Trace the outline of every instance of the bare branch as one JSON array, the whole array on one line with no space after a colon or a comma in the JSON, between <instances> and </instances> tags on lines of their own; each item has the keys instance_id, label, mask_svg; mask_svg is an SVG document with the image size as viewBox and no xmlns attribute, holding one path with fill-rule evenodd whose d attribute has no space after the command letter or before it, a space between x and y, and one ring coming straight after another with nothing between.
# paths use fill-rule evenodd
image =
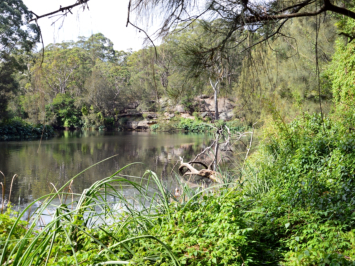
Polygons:
<instances>
[{"instance_id":1,"label":"bare branch","mask_svg":"<svg viewBox=\"0 0 355 266\"><path fill-rule=\"evenodd\" d=\"M76 3L65 7L60 6L60 8L58 10L42 15L39 16L32 12L35 16L36 17L32 19L27 22L31 22L42 18L56 14L60 12L62 12L63 14L64 11L72 13L70 10L71 9L77 6L88 4L89 0L78 0Z\"/></svg>"}]
</instances>

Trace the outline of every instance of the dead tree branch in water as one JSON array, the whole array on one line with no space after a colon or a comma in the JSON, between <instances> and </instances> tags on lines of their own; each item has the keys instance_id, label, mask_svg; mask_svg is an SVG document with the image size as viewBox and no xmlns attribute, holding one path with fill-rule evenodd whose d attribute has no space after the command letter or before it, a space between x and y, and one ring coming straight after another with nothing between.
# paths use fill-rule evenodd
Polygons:
<instances>
[{"instance_id":1,"label":"dead tree branch in water","mask_svg":"<svg viewBox=\"0 0 355 266\"><path fill-rule=\"evenodd\" d=\"M223 183L222 176L217 170L219 165L222 160L222 155L218 161L218 157L221 151L232 151L232 145L231 140L235 143L239 141L244 137L250 134L251 135L249 145L245 148L247 148L246 155L244 160L246 160L250 152L253 140L254 128L254 123L252 132L238 132L234 133L235 137L233 137L230 129L225 125L218 128L213 126L210 126L216 130L214 139L210 145L208 146L201 152L190 162L183 162L183 160L180 156L180 161L179 172L182 177L190 176L198 176L203 178L207 178L211 180L216 183ZM207 164L201 161L201 156L211 155L212 153L212 158L211 163ZM196 169L193 165L199 165L205 168L201 170Z\"/></svg>"}]
</instances>

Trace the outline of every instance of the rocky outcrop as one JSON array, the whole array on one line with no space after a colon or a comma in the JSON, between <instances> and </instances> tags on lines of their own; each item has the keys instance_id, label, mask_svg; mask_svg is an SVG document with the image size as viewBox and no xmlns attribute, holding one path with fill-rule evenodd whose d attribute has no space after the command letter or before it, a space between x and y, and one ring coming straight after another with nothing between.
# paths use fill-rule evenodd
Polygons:
<instances>
[{"instance_id":1,"label":"rocky outcrop","mask_svg":"<svg viewBox=\"0 0 355 266\"><path fill-rule=\"evenodd\" d=\"M219 119L226 121L232 120L234 117L234 113L231 111L227 112L223 112L219 113Z\"/></svg>"},{"instance_id":2,"label":"rocky outcrop","mask_svg":"<svg viewBox=\"0 0 355 266\"><path fill-rule=\"evenodd\" d=\"M124 112L116 116L119 117L127 117L128 121L122 126L126 129L131 130L147 130L151 125L156 124L156 120L158 117L158 113L152 111L148 105L152 105L159 106L160 110L165 112L163 118L167 120L173 119L178 112L183 118L196 119L191 113L187 112L185 107L183 105L174 103L173 101L166 98L161 98L157 104L154 100L144 104L139 104L137 101L126 105ZM200 95L191 100L194 109L198 112L200 117L206 120L208 118L213 120L215 111L214 98L207 95ZM220 98L218 101L219 119L226 121L232 120L234 117L233 110L235 107L235 103L227 98Z\"/></svg>"},{"instance_id":3,"label":"rocky outcrop","mask_svg":"<svg viewBox=\"0 0 355 266\"><path fill-rule=\"evenodd\" d=\"M154 121L144 120L140 120L142 121L127 121L125 125L124 124L125 129L134 130L147 130L152 125L157 123Z\"/></svg>"},{"instance_id":4,"label":"rocky outcrop","mask_svg":"<svg viewBox=\"0 0 355 266\"><path fill-rule=\"evenodd\" d=\"M201 112L215 112L215 108L214 101L213 97L207 98L201 98L197 97L196 100L198 103L199 108ZM230 112L234 109L235 105L232 101L227 98L222 98L218 99L218 109L220 113L226 112Z\"/></svg>"}]
</instances>

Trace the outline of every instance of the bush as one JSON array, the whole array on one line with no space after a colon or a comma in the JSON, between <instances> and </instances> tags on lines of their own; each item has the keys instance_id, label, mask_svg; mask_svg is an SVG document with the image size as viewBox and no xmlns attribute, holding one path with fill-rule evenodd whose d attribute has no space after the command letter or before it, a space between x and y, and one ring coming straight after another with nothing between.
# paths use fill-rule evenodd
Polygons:
<instances>
[{"instance_id":1,"label":"bush","mask_svg":"<svg viewBox=\"0 0 355 266\"><path fill-rule=\"evenodd\" d=\"M17 139L27 139L40 138L42 137L47 138L54 135L54 131L52 127L47 125L43 126L42 124L33 125L26 122L22 119L18 117L16 117L10 120L9 120L4 123L0 124L0 139L6 140Z\"/></svg>"},{"instance_id":2,"label":"bush","mask_svg":"<svg viewBox=\"0 0 355 266\"><path fill-rule=\"evenodd\" d=\"M355 258L354 218L355 188L355 134L346 129L346 124L342 121L333 121L327 117L323 120L320 115L305 115L300 118L287 125L282 121L278 121L266 130L265 140L257 153L250 158L244 174L244 192L261 200L255 205L256 209L263 210L263 214L249 216L259 225L255 228L261 232L271 232L265 236L268 241L274 240L279 242L279 255L286 259L285 265L352 265Z\"/></svg>"},{"instance_id":3,"label":"bush","mask_svg":"<svg viewBox=\"0 0 355 266\"><path fill-rule=\"evenodd\" d=\"M54 126L59 128L68 127L81 127L81 117L82 115L81 110L74 105L75 100L68 94L62 94L57 94L52 103L46 106L46 115L47 119L51 119L52 117L56 118ZM85 107L81 109L85 112Z\"/></svg>"},{"instance_id":4,"label":"bush","mask_svg":"<svg viewBox=\"0 0 355 266\"><path fill-rule=\"evenodd\" d=\"M117 261L139 265L289 265L354 265L355 257L355 135L342 121L307 114L289 124L279 119L264 128L264 137L257 151L249 157L241 171L242 175L232 184L226 184L203 191L181 184L183 195L174 197L155 174L149 171L144 180L150 184L151 175L155 182L152 186L132 182L115 174L95 183L82 194L77 206L72 211L64 204L60 205L56 212L55 220L38 233L26 231L21 239L23 246L32 245L29 250L18 251L19 258L30 261L38 258L38 252L49 258L49 265L72 265L78 262L90 265L102 262ZM122 200L125 211L118 215L106 200L106 187L116 187L107 194ZM124 193L115 188L128 186L138 190L134 201L127 200ZM42 203L49 205L57 195L52 195L51 199ZM145 205L141 209L133 207L140 202ZM5 257L12 252L8 247L4 253ZM58 191L64 191L71 180ZM238 124L231 123L230 127L238 128ZM94 208L106 210L96 213ZM91 224L95 218L100 224ZM53 250L49 247L53 238ZM148 198L151 205L147 208ZM47 206L42 206L44 212Z\"/></svg>"}]
</instances>

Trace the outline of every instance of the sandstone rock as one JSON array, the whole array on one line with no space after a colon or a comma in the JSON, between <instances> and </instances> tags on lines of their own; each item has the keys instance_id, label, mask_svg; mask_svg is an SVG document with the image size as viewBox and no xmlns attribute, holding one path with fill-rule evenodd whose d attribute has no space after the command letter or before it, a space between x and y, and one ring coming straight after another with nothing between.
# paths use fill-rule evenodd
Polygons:
<instances>
[{"instance_id":1,"label":"sandstone rock","mask_svg":"<svg viewBox=\"0 0 355 266\"><path fill-rule=\"evenodd\" d=\"M228 111L230 112L223 112L219 113L219 119L223 120L224 121L228 121L232 119L234 115L232 111Z\"/></svg>"},{"instance_id":2,"label":"sandstone rock","mask_svg":"<svg viewBox=\"0 0 355 266\"><path fill-rule=\"evenodd\" d=\"M145 129L143 130L149 129L149 121L145 120L141 121L139 121L137 125L137 129Z\"/></svg>"},{"instance_id":3,"label":"sandstone rock","mask_svg":"<svg viewBox=\"0 0 355 266\"><path fill-rule=\"evenodd\" d=\"M176 105L173 111L182 113L186 111L185 110L183 106L179 104L177 105Z\"/></svg>"},{"instance_id":4,"label":"sandstone rock","mask_svg":"<svg viewBox=\"0 0 355 266\"><path fill-rule=\"evenodd\" d=\"M218 117L220 120L227 121L228 120L227 116L225 112L221 112L223 113L219 113Z\"/></svg>"},{"instance_id":5,"label":"sandstone rock","mask_svg":"<svg viewBox=\"0 0 355 266\"><path fill-rule=\"evenodd\" d=\"M230 112L226 112L227 117L229 120L233 119L234 115L233 111L228 111Z\"/></svg>"},{"instance_id":6,"label":"sandstone rock","mask_svg":"<svg viewBox=\"0 0 355 266\"><path fill-rule=\"evenodd\" d=\"M184 118L193 119L194 121L195 117L187 113L183 113L182 115L181 113L181 117Z\"/></svg>"},{"instance_id":7,"label":"sandstone rock","mask_svg":"<svg viewBox=\"0 0 355 266\"><path fill-rule=\"evenodd\" d=\"M125 128L128 129L134 130L138 129L143 130L149 129L149 121L147 120L144 120L140 121L127 121L126 125L125 123Z\"/></svg>"}]
</instances>

